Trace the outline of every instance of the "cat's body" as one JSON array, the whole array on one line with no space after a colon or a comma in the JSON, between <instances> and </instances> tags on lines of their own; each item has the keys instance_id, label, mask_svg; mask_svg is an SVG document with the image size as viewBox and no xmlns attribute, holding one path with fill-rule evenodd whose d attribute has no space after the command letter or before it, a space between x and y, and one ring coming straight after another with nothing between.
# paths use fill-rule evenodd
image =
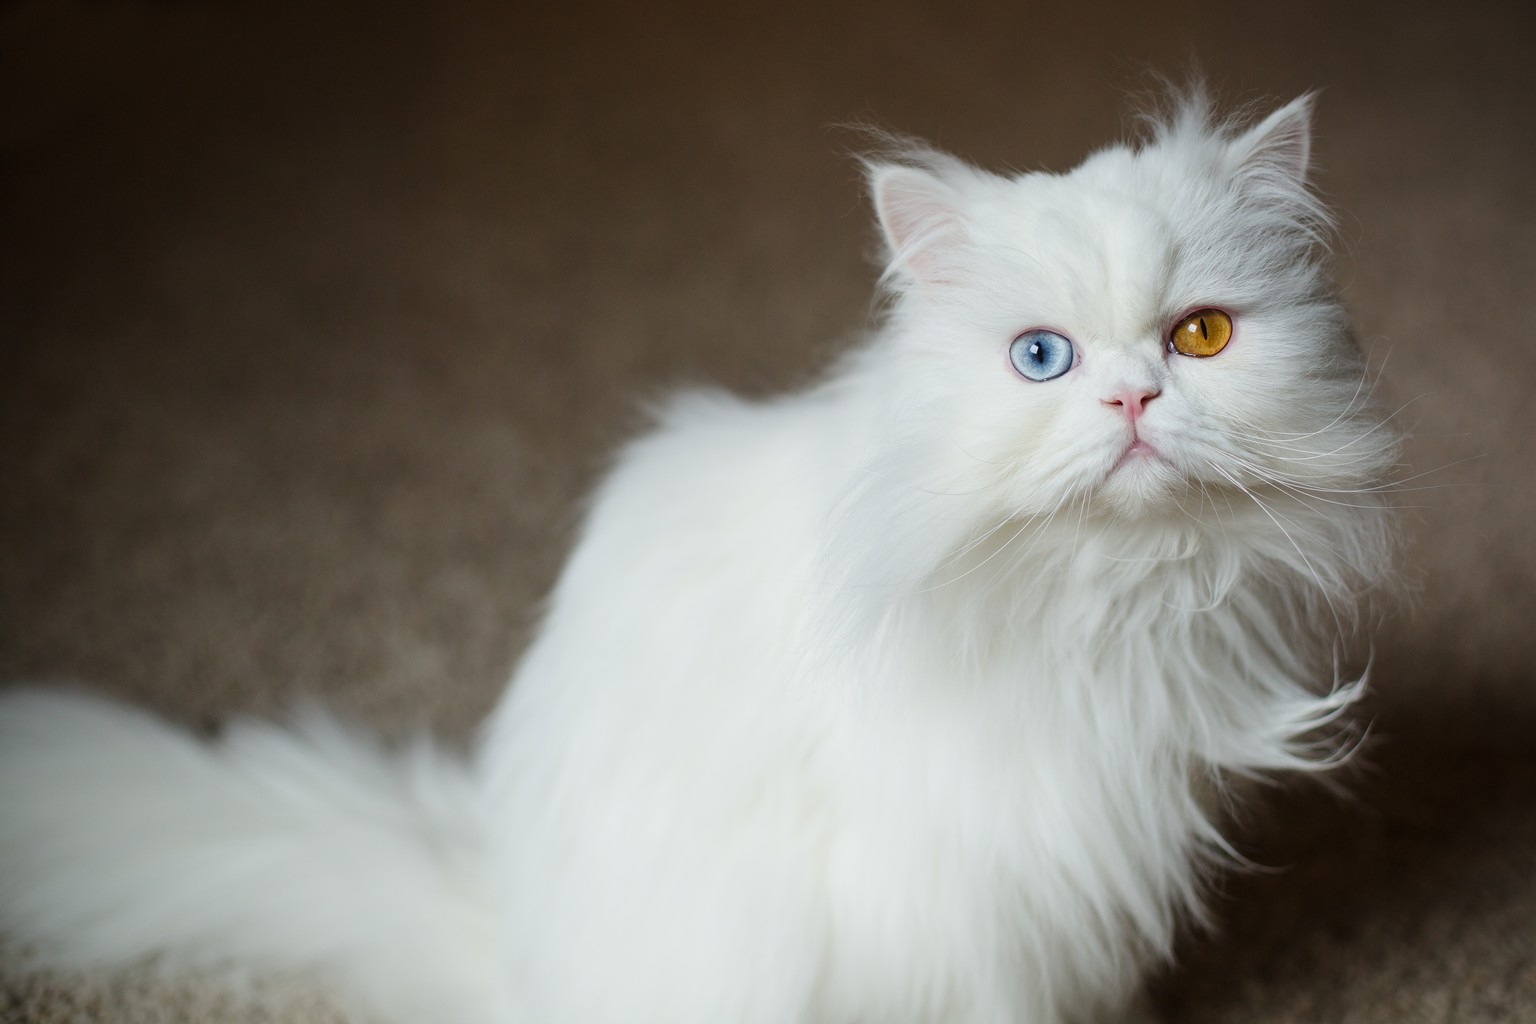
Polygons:
<instances>
[{"instance_id":1,"label":"cat's body","mask_svg":"<svg viewBox=\"0 0 1536 1024\"><path fill-rule=\"evenodd\" d=\"M620 457L596 499L538 636L489 726L472 772L426 755L390 762L356 738L322 728L307 741L249 725L215 753L129 712L78 698L23 694L0 702L0 916L75 962L117 962L155 949L330 971L364 1003L400 1020L582 1024L1052 1024L1116 1019L1183 917L1196 913L1233 778L1327 760L1331 722L1357 691L1336 687L1329 654L1361 591L1385 574L1390 527L1379 489L1395 444L1366 400L1362 366L1313 254L1320 212L1305 191L1307 103L1294 103L1244 134L1213 131L1193 99L1142 150L1108 149L1068 176L994 177L925 151L871 169L899 296L888 325L807 392L756 404L709 393L681 397ZM1173 352L1168 332L1205 307L1232 313L1230 347L1203 359ZM125 836L91 809L109 800L122 825L195 819L179 833ZM273 822L246 843L225 838L252 808ZM149 775L126 783L118 748ZM1048 377L1028 361L1067 354Z\"/></svg>"}]
</instances>

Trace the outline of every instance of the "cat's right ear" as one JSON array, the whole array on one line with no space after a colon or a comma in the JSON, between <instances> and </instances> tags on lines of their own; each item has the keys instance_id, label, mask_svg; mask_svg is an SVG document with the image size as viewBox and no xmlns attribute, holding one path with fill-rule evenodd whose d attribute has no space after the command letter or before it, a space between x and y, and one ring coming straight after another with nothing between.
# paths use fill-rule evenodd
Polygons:
<instances>
[{"instance_id":1,"label":"cat's right ear","mask_svg":"<svg viewBox=\"0 0 1536 1024\"><path fill-rule=\"evenodd\" d=\"M965 247L966 235L959 211L959 198L952 186L928 171L907 164L867 164L867 175L877 217L888 250L889 264L886 274L899 273L922 285L941 285L955 281L963 273L960 264Z\"/></svg>"}]
</instances>

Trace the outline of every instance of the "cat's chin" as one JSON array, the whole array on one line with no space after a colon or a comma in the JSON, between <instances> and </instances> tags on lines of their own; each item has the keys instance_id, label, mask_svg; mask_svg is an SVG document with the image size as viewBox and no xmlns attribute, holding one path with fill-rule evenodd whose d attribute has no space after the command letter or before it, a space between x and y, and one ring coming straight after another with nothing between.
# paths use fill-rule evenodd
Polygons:
<instances>
[{"instance_id":1,"label":"cat's chin","mask_svg":"<svg viewBox=\"0 0 1536 1024\"><path fill-rule=\"evenodd\" d=\"M1095 497L1105 510L1120 516L1137 516L1154 515L1176 508L1191 486L1188 477L1165 456L1151 445L1138 441L1117 458L1095 490Z\"/></svg>"}]
</instances>

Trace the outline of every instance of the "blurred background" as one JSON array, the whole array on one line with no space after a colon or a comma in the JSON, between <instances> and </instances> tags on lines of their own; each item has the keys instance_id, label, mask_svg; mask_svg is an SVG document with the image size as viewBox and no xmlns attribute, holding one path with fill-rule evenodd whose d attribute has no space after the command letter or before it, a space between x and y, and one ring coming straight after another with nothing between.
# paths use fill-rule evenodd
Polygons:
<instances>
[{"instance_id":1,"label":"blurred background","mask_svg":"<svg viewBox=\"0 0 1536 1024\"><path fill-rule=\"evenodd\" d=\"M383 728L466 735L498 694L569 539L578 502L648 396L691 381L765 394L803 380L872 318L873 238L845 122L873 120L994 167L1063 169L1130 131L1129 99L1196 63L1229 103L1277 102L1319 88L1315 179L1340 215L1336 275L1390 403L1412 429L1409 564L1416 600L1388 616L1375 649L1375 744L1341 796L1314 785L1281 791L1243 827L1240 845L1261 867L1223 884L1212 935L1190 934L1180 965L1157 984L1166 1021L1536 1021L1536 458L1528 409L1536 377L1536 76L1531 15L1512 4L992 2L587 4L9 1L0 19L0 679L83 680L197 726L314 696ZM311 999L277 1003L139 975L19 978L0 984L5 1021L323 1021L328 1011Z\"/></svg>"}]
</instances>

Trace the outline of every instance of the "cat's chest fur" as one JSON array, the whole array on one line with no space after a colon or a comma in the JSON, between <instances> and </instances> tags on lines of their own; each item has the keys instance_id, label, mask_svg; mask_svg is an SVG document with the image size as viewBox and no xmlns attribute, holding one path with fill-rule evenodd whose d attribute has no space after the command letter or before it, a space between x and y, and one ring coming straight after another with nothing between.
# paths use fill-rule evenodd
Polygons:
<instances>
[{"instance_id":1,"label":"cat's chest fur","mask_svg":"<svg viewBox=\"0 0 1536 1024\"><path fill-rule=\"evenodd\" d=\"M1191 730L1189 702L1210 698L1201 715L1222 719L1227 728L1264 729L1257 712L1250 721L1205 688L1246 686L1232 653L1207 637L1244 630L1242 612L1223 601L1197 608L1179 607L1182 596L1207 584L1211 568L1196 550L1177 560L1145 564L1128 580L1111 561L1096 569L1091 541L1082 564L1044 559L1035 578L985 582L985 594L956 593L923 599L920 622L945 622L944 606L982 601L995 610L979 635L973 608L967 638L922 636L916 624L894 625L866 655L882 687L878 697L857 703L826 756L844 799L828 865L833 914L843 947L907 963L893 973L916 979L951 957L936 977L967 977L964 992L990 992L1000 1019L1050 1019L1052 1006L1118 992L1125 956L1136 961L1167 945L1179 913L1197 900L1194 855L1216 838L1207 807L1218 766ZM975 1007L945 1006L942 986L926 992L915 981L902 1006L930 1004L935 1019L981 1012ZM848 978L884 976L863 963ZM1031 967L1049 962L1048 977ZM861 991L850 1004L874 997Z\"/></svg>"}]
</instances>

